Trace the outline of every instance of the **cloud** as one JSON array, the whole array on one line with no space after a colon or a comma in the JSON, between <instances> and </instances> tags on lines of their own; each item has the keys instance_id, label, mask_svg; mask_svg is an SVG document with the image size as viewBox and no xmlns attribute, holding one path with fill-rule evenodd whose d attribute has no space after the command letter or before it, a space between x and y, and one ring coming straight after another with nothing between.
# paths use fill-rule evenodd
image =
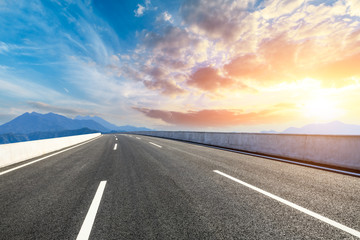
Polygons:
<instances>
[{"instance_id":1,"label":"cloud","mask_svg":"<svg viewBox=\"0 0 360 240\"><path fill-rule=\"evenodd\" d=\"M163 18L164 20L169 22L172 23L173 22L172 15L165 11L163 14Z\"/></svg>"},{"instance_id":2,"label":"cloud","mask_svg":"<svg viewBox=\"0 0 360 240\"><path fill-rule=\"evenodd\" d=\"M160 66L151 66L143 65L136 68L133 66L125 65L121 67L111 66L115 72L117 72L118 76L122 76L128 79L138 82L142 82L144 86L148 89L156 91L160 91L161 94L169 96L172 96L184 94L185 92L173 79L177 79L166 71L168 70L161 67L161 63Z\"/></svg>"},{"instance_id":3,"label":"cloud","mask_svg":"<svg viewBox=\"0 0 360 240\"><path fill-rule=\"evenodd\" d=\"M245 81L248 80L255 81L262 84L270 84L287 81L297 80L302 77L298 70L301 66L301 65L297 58L298 55L304 54L303 52L307 51L306 47L306 43L300 43L296 44L289 41L285 35L281 35L271 39L263 40L259 45L257 52L244 55L235 58L229 63L224 66L224 69L230 76L239 78Z\"/></svg>"},{"instance_id":4,"label":"cloud","mask_svg":"<svg viewBox=\"0 0 360 240\"><path fill-rule=\"evenodd\" d=\"M15 3L9 2L9 11L0 16L0 35L7 31L10 36L23 36L12 41L0 44L0 46L7 46L10 50L6 57L11 68L0 68L0 92L4 98L13 100L12 104L23 104L28 101L39 102L61 106L69 106L74 109L74 113L80 109L88 109L83 111L93 112L101 106L101 112L110 113L123 110L126 103L126 97L124 92L130 92L127 84L130 80L121 80L109 70L108 65L121 63L118 45L118 36L104 20L96 16L90 1L60 1L56 3L52 1L44 4L40 1L19 1ZM70 110L54 108L54 112L58 110L64 113L71 113ZM137 86L139 93L143 91ZM30 31L28 25L32 26ZM46 106L42 105L44 111Z\"/></svg>"},{"instance_id":5,"label":"cloud","mask_svg":"<svg viewBox=\"0 0 360 240\"><path fill-rule=\"evenodd\" d=\"M144 14L145 8L145 7L140 4L138 4L137 7L136 11L135 9L134 12L136 17L140 17Z\"/></svg>"},{"instance_id":6,"label":"cloud","mask_svg":"<svg viewBox=\"0 0 360 240\"><path fill-rule=\"evenodd\" d=\"M352 16L360 16L360 2L356 0L347 0L349 14Z\"/></svg>"},{"instance_id":7,"label":"cloud","mask_svg":"<svg viewBox=\"0 0 360 240\"><path fill-rule=\"evenodd\" d=\"M0 41L0 54L4 53L9 51L9 46L5 43Z\"/></svg>"},{"instance_id":8,"label":"cloud","mask_svg":"<svg viewBox=\"0 0 360 240\"><path fill-rule=\"evenodd\" d=\"M27 111L29 110L27 109L23 109L23 105L21 103L21 106L12 105L10 108L9 105L5 103L5 104L6 105L0 104L0 125L1 125L6 123Z\"/></svg>"},{"instance_id":9,"label":"cloud","mask_svg":"<svg viewBox=\"0 0 360 240\"><path fill-rule=\"evenodd\" d=\"M7 54L3 58L10 67L0 66L0 94L4 99L2 105L23 106L25 102L32 102L21 109L27 112L31 107L45 111L54 111L66 114L87 114L98 111L126 124L130 121L139 125L143 124L140 119L133 117L134 111L129 107L138 103L155 106L159 99L164 100L158 93L163 92L166 96L181 92L180 87L174 82L172 78L156 79L149 75L144 78L145 74L138 71L136 67L143 68L142 64L136 64L132 56L137 54L131 49L122 49L119 43L119 37L104 19L96 15L95 6L89 1L51 1L45 4L40 1L20 1L13 3L12 1L4 2L5 8L0 7L1 16L0 33L9 37L0 41L0 55ZM148 10L156 10L150 6L150 1L146 1L144 6L148 6ZM126 78L130 75L136 76L137 80ZM126 71L126 65L132 66ZM20 34L22 38L15 38Z\"/></svg>"},{"instance_id":10,"label":"cloud","mask_svg":"<svg viewBox=\"0 0 360 240\"><path fill-rule=\"evenodd\" d=\"M15 42L0 42L0 53L10 57L8 63L19 63L10 67L16 72L23 75L29 73L25 81L16 81L1 75L0 89L5 96L17 97L23 101L40 102L59 106L94 109L100 106L108 112L120 112L127 116L133 112L129 106L144 106L142 113L162 112L158 118L168 122L187 122L179 119L192 119L200 125L201 119L212 114L217 118L210 124L227 124L220 114L230 118L233 124L248 123L251 115L265 119L273 119L280 114L274 107L266 111L230 110L234 105L249 109L251 102L271 104L275 104L285 93L273 94L274 89L285 89L304 79L313 78L317 83L321 81L323 87L341 87L354 82L360 75L360 69L356 66L360 59L360 44L359 3L355 0L308 1L298 0L290 1L276 0L270 1L246 0L242 1L226 0L183 0L178 15L172 15L163 9L156 14L149 14L155 23L146 23L147 29L138 31L133 45L135 49L121 49L122 41L112 28L94 10L96 6L89 1L53 1L43 5L40 0L32 4L27 1L7 2L11 11L0 17L3 23L0 32L16 36L21 33L25 36ZM140 17L155 9L148 0L138 4L134 12L135 16ZM26 55L36 60L32 64L44 63L46 68L40 69L20 62L15 56ZM191 109L210 109L191 112L181 112L179 105ZM26 36L29 23L34 31L32 35ZM259 95L245 90L250 88L258 90ZM167 119L169 113L178 120ZM96 106L87 106L91 102L96 102ZM47 77L49 72L58 77ZM225 96L219 101L218 95ZM70 99L76 95L79 99ZM59 103L53 99L61 99ZM33 85L28 82L39 83Z\"/></svg>"},{"instance_id":11,"label":"cloud","mask_svg":"<svg viewBox=\"0 0 360 240\"><path fill-rule=\"evenodd\" d=\"M180 95L185 93L185 90L176 85L176 83L168 81L163 80L159 80L151 81L146 80L142 82L144 83L144 84L148 89L155 90L160 90L162 94L172 96Z\"/></svg>"},{"instance_id":12,"label":"cloud","mask_svg":"<svg viewBox=\"0 0 360 240\"><path fill-rule=\"evenodd\" d=\"M289 82L307 78L312 78L317 79L323 82L324 86L332 85L341 87L345 84L347 79L360 76L360 69L356 64L360 59L360 51L354 51L356 48L352 46L353 52L349 48L342 51L343 55L339 53L334 53L335 58L328 58L323 49L313 40L308 40L296 43L284 35L281 35L272 39L263 41L260 45L256 54L249 54L238 57L234 59L229 63L224 65L224 69L230 76L239 78L245 81L249 79L258 83L268 85L281 82ZM345 56L352 52L351 56Z\"/></svg>"},{"instance_id":13,"label":"cloud","mask_svg":"<svg viewBox=\"0 0 360 240\"><path fill-rule=\"evenodd\" d=\"M195 59L197 54L199 54L201 47L200 41L187 32L186 29L178 27L166 25L159 33L145 30L141 33L141 37L142 43L130 60L129 59L125 65L125 60L122 61L122 66L114 66L112 67L118 74L133 80L143 82L144 86L151 90L158 91L163 94L170 96L181 95L186 92L183 88L178 76L184 76L183 71L192 66L191 62ZM147 61L143 61L145 57Z\"/></svg>"},{"instance_id":14,"label":"cloud","mask_svg":"<svg viewBox=\"0 0 360 240\"><path fill-rule=\"evenodd\" d=\"M166 70L160 67L152 67L144 66L142 71L148 78L149 76L151 80L142 79L145 86L149 89L154 90L160 90L162 94L167 95L171 95L171 96L185 93L186 92L173 81L171 81L171 77L166 71Z\"/></svg>"},{"instance_id":15,"label":"cloud","mask_svg":"<svg viewBox=\"0 0 360 240\"><path fill-rule=\"evenodd\" d=\"M221 88L227 88L234 85L234 80L231 79L227 77L220 76L218 71L211 67L204 67L206 68L201 68L197 70L194 74L191 75L189 80L187 81L187 85L194 86L203 90L210 91L214 91Z\"/></svg>"},{"instance_id":16,"label":"cloud","mask_svg":"<svg viewBox=\"0 0 360 240\"><path fill-rule=\"evenodd\" d=\"M165 122L174 125L209 127L221 127L241 125L246 125L267 124L283 122L287 121L296 115L296 111L291 111L296 107L292 104L285 104L283 105L279 104L268 109L257 112L244 112L243 110L221 109L209 109L197 111L180 112L176 111L158 110L154 109L133 107L134 109L142 113L149 118L160 119Z\"/></svg>"},{"instance_id":17,"label":"cloud","mask_svg":"<svg viewBox=\"0 0 360 240\"><path fill-rule=\"evenodd\" d=\"M30 101L29 103L28 101L28 105L39 110L52 112L61 114L78 115L97 115L93 113L82 109L78 109L65 107L56 106L48 104L38 101L39 102L34 102Z\"/></svg>"},{"instance_id":18,"label":"cloud","mask_svg":"<svg viewBox=\"0 0 360 240\"><path fill-rule=\"evenodd\" d=\"M338 88L353 84L352 78L360 78L360 70L359 66L360 58L360 53L358 53L343 59L336 61L329 62L324 64L320 64L313 69L309 74L313 78L315 78L323 81L323 85L326 87L338 87Z\"/></svg>"},{"instance_id":19,"label":"cloud","mask_svg":"<svg viewBox=\"0 0 360 240\"><path fill-rule=\"evenodd\" d=\"M173 23L173 18L171 14L166 11L164 12L159 16L155 19L158 21L163 21L171 23Z\"/></svg>"},{"instance_id":20,"label":"cloud","mask_svg":"<svg viewBox=\"0 0 360 240\"><path fill-rule=\"evenodd\" d=\"M186 0L181 6L180 13L190 33L195 35L199 38L206 38L216 46L210 44L207 50L212 59L208 59L208 63L217 65L216 69L224 75L225 79L209 77L218 81L203 80L202 83L213 84L208 86L198 84L191 74L188 83L201 88L205 91L215 91L217 86L222 89L223 84L215 84L227 79L240 81L247 86L250 82L255 87L268 86L279 83L295 81L308 77L316 77L323 81L324 86L330 84L341 86L346 78L359 75L360 69L356 70L348 59L356 60L356 55L360 53L359 18L353 16L360 13L356 9L357 1L321 1L307 2L302 0L288 1L277 0L273 1L233 1L229 0L201 1ZM226 85L231 88L232 84ZM346 68L344 62L348 64Z\"/></svg>"},{"instance_id":21,"label":"cloud","mask_svg":"<svg viewBox=\"0 0 360 240\"><path fill-rule=\"evenodd\" d=\"M137 4L137 9L134 10L135 16L136 17L140 17L144 15L145 11L154 10L158 9L156 8L158 7L151 7L151 4L150 0L145 0L145 4L144 6L140 4Z\"/></svg>"},{"instance_id":22,"label":"cloud","mask_svg":"<svg viewBox=\"0 0 360 240\"><path fill-rule=\"evenodd\" d=\"M148 48L155 54L162 54L168 56L172 58L177 58L184 59L185 55L190 54L190 50L196 50L198 45L200 41L195 37L188 33L186 30L179 27L167 26L162 33L151 32L145 31L143 33L143 40L144 46Z\"/></svg>"},{"instance_id":23,"label":"cloud","mask_svg":"<svg viewBox=\"0 0 360 240\"><path fill-rule=\"evenodd\" d=\"M180 13L184 21L193 31L209 37L213 39L218 39L226 41L232 41L237 39L238 34L246 24L242 24L242 22L249 14L248 10L254 5L255 1L251 0L238 1L226 0L199 1L187 0L183 2L183 3L180 9Z\"/></svg>"},{"instance_id":24,"label":"cloud","mask_svg":"<svg viewBox=\"0 0 360 240\"><path fill-rule=\"evenodd\" d=\"M28 81L28 79L22 79L14 77L11 73L4 73L0 72L0 92L2 92L2 96L15 97L22 99L29 98L33 99L37 99L41 98L48 99L65 98L62 94L50 88L43 86L39 84Z\"/></svg>"},{"instance_id":25,"label":"cloud","mask_svg":"<svg viewBox=\"0 0 360 240\"><path fill-rule=\"evenodd\" d=\"M120 60L118 56L114 55L110 56L111 61L116 62L120 62Z\"/></svg>"}]
</instances>

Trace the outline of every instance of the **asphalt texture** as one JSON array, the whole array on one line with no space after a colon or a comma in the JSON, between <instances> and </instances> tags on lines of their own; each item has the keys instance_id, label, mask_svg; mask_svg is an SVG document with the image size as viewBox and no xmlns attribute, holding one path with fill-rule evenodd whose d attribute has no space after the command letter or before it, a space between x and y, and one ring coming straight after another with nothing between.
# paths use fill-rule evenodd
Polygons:
<instances>
[{"instance_id":1,"label":"asphalt texture","mask_svg":"<svg viewBox=\"0 0 360 240\"><path fill-rule=\"evenodd\" d=\"M0 176L0 239L76 239L100 182L107 181L91 232L90 239L358 239L352 235L213 172L218 170L356 230L360 232L360 178L241 154L194 144L158 138L121 134L117 134L117 141L114 135L105 135L93 141L49 158ZM115 142L119 145L114 151ZM10 169L11 166L0 170Z\"/></svg>"}]
</instances>

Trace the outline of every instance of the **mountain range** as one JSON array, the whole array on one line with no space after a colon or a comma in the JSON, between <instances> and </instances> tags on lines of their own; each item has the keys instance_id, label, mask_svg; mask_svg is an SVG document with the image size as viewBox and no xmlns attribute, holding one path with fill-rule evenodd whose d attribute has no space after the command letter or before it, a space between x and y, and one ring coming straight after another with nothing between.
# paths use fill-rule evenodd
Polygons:
<instances>
[{"instance_id":1,"label":"mountain range","mask_svg":"<svg viewBox=\"0 0 360 240\"><path fill-rule=\"evenodd\" d=\"M25 113L19 116L7 123L3 124L0 128L0 134L12 133L21 134L28 134L34 132L51 132L67 130L72 130L84 128L87 128L101 132L108 132L109 130L100 124L94 121L90 120L76 120L68 118L64 116L52 113L42 114L33 112L31 113Z\"/></svg>"},{"instance_id":2,"label":"mountain range","mask_svg":"<svg viewBox=\"0 0 360 240\"><path fill-rule=\"evenodd\" d=\"M128 132L131 131L151 131L153 130L148 128L142 127L137 127L129 125L119 126L117 126L99 117L95 116L91 117L92 116L77 116L73 119L78 120L92 120L111 130L112 131Z\"/></svg>"},{"instance_id":3,"label":"mountain range","mask_svg":"<svg viewBox=\"0 0 360 240\"><path fill-rule=\"evenodd\" d=\"M128 125L122 126L118 126L107 121L97 116L77 116L73 119L58 114L52 113L42 114L34 112L30 113L27 112L0 126L0 144L4 143L8 143L49 138L75 135L99 132L105 133L114 132L145 131L151 131L152 129L141 127L136 127ZM339 121L334 121L334 122L318 124L310 124L299 128L293 127L288 128L282 132L277 132L272 130L268 131L262 131L261 133L294 134L313 134L336 135L360 135L360 125L346 124Z\"/></svg>"},{"instance_id":4,"label":"mountain range","mask_svg":"<svg viewBox=\"0 0 360 240\"><path fill-rule=\"evenodd\" d=\"M282 132L277 132L272 130L268 131L263 131L260 133L270 133L291 134L309 134L330 135L360 135L360 125L348 124L338 121L335 121L327 123L309 124L299 128L294 127L290 127L286 129Z\"/></svg>"},{"instance_id":5,"label":"mountain range","mask_svg":"<svg viewBox=\"0 0 360 240\"><path fill-rule=\"evenodd\" d=\"M34 112L30 113L27 112L0 126L0 143L9 143L23 141L65 136L69 136L97 132L107 133L112 132L145 131L152 130L147 128L130 126L129 125L123 126L117 126L97 116L78 116L73 119L57 114L53 113L42 114Z\"/></svg>"}]
</instances>

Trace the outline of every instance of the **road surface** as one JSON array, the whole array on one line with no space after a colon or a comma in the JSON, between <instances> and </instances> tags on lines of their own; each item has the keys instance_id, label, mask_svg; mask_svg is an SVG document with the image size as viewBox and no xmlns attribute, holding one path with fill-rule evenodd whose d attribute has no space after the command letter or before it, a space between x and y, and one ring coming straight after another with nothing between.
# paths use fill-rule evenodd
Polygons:
<instances>
[{"instance_id":1,"label":"road surface","mask_svg":"<svg viewBox=\"0 0 360 240\"><path fill-rule=\"evenodd\" d=\"M360 228L360 178L232 152L194 144L158 138L123 134L103 136L87 143L9 172L5 172L23 164L19 164L0 169L0 214L0 239L94 239L358 239Z\"/></svg>"}]
</instances>

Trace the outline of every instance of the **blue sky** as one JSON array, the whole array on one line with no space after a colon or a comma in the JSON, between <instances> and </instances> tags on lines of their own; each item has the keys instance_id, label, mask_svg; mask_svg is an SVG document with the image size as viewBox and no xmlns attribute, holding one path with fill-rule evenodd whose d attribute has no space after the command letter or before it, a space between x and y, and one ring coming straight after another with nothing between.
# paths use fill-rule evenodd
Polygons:
<instances>
[{"instance_id":1,"label":"blue sky","mask_svg":"<svg viewBox=\"0 0 360 240\"><path fill-rule=\"evenodd\" d=\"M71 117L78 115L97 115L118 125L130 124L161 129L185 129L247 131L257 131L271 128L278 130L293 126L322 121L340 120L359 124L359 111L355 107L358 97L360 71L350 63L360 59L360 19L359 2L354 0L279 1L264 1L198 0L144 1L78 0L18 1L2 0L0 4L0 125L27 111L54 112ZM321 114L313 106L323 109Z\"/></svg>"}]
</instances>

